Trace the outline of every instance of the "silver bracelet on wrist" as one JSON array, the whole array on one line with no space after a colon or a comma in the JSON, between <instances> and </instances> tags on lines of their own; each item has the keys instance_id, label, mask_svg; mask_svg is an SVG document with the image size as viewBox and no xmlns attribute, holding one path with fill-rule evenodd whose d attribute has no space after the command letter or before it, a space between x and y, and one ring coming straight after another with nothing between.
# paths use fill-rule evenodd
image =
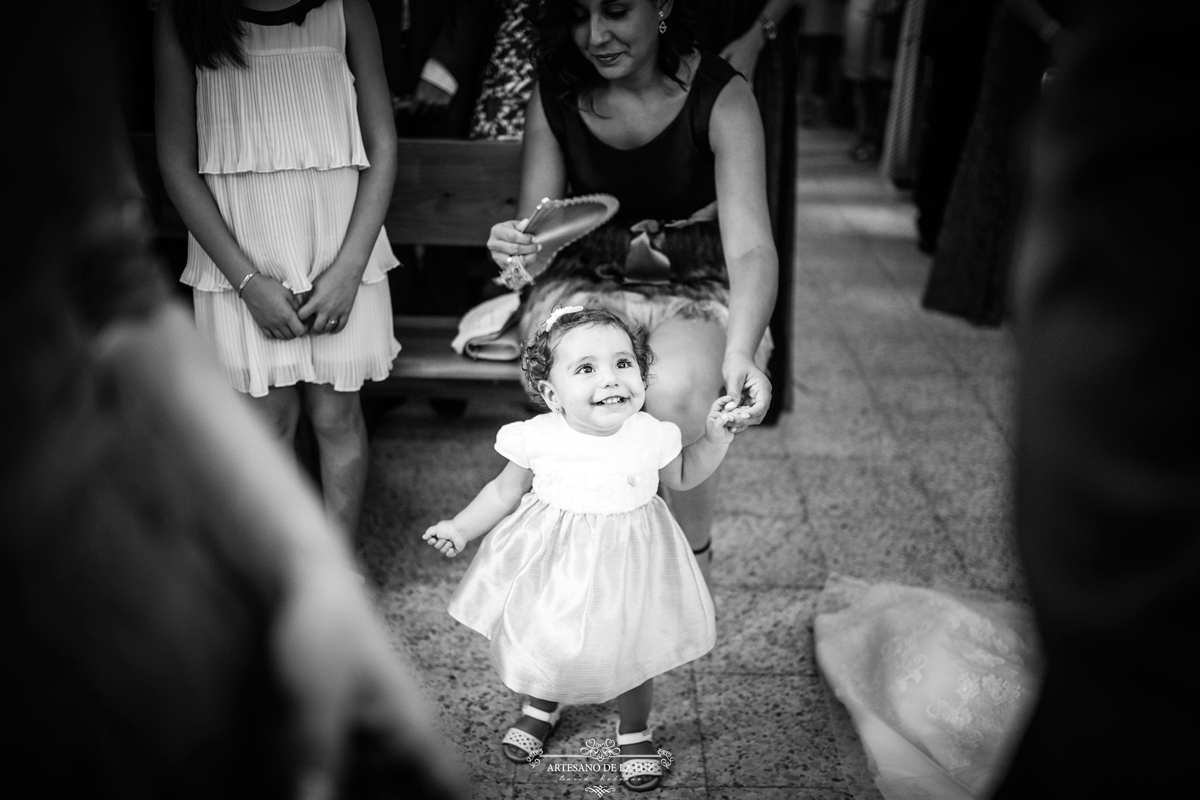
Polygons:
<instances>
[{"instance_id":1,"label":"silver bracelet on wrist","mask_svg":"<svg viewBox=\"0 0 1200 800\"><path fill-rule=\"evenodd\" d=\"M244 289L253 277L259 273L256 271L251 271L241 281L237 288L237 292L240 298Z\"/></svg>"}]
</instances>

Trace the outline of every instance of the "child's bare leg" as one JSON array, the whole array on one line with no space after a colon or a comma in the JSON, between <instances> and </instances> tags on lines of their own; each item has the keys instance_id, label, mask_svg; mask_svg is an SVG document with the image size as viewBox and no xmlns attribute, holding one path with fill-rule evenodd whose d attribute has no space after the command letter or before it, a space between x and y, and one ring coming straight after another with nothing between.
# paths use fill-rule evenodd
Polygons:
<instances>
[{"instance_id":1,"label":"child's bare leg","mask_svg":"<svg viewBox=\"0 0 1200 800\"><path fill-rule=\"evenodd\" d=\"M649 679L641 685L618 696L618 710L620 717L618 733L623 734L636 733L647 729L653 698L653 679ZM620 745L621 754L627 756L655 756L658 750L652 741ZM635 783L646 782L651 779L643 777L631 779Z\"/></svg>"},{"instance_id":2,"label":"child's bare leg","mask_svg":"<svg viewBox=\"0 0 1200 800\"><path fill-rule=\"evenodd\" d=\"M620 720L618 731L623 734L639 732L647 729L653 698L653 679L649 679L641 685L618 696L618 709ZM652 754L656 751L646 742L645 747L650 748L647 753ZM643 745L638 745L630 746L635 748Z\"/></svg>"},{"instance_id":3,"label":"child's bare leg","mask_svg":"<svg viewBox=\"0 0 1200 800\"><path fill-rule=\"evenodd\" d=\"M365 488L368 462L368 444L366 427L358 392L337 392L331 385L305 384L305 400L317 442L322 486L327 516L346 532L352 542L356 536Z\"/></svg>"},{"instance_id":4,"label":"child's bare leg","mask_svg":"<svg viewBox=\"0 0 1200 800\"><path fill-rule=\"evenodd\" d=\"M272 387L264 397L246 396L255 410L267 424L270 430L284 445L287 452L292 454L300 411L300 394L297 386Z\"/></svg>"}]
</instances>

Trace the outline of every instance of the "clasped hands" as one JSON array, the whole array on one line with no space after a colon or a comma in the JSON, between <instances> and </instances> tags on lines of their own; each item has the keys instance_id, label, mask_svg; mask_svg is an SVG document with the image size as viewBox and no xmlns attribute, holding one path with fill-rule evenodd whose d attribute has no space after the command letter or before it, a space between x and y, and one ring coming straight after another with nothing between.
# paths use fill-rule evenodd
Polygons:
<instances>
[{"instance_id":1,"label":"clasped hands","mask_svg":"<svg viewBox=\"0 0 1200 800\"><path fill-rule=\"evenodd\" d=\"M275 278L259 273L244 287L241 298L265 336L270 339L288 340L305 335L335 334L346 328L356 297L359 281L349 279L332 266L313 280L313 290L299 294L294 293Z\"/></svg>"}]
</instances>

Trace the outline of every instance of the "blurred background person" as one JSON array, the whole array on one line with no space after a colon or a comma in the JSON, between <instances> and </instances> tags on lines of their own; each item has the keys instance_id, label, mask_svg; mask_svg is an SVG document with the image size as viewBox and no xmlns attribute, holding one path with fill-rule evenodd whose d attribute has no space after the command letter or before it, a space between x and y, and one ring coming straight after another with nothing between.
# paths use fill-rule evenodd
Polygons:
<instances>
[{"instance_id":1,"label":"blurred background person","mask_svg":"<svg viewBox=\"0 0 1200 800\"><path fill-rule=\"evenodd\" d=\"M532 20L533 4L530 0L500 0L501 17L484 70L481 87L471 121L470 137L476 139L516 140L523 136L525 108L537 78L532 59L534 29Z\"/></svg>"},{"instance_id":2,"label":"blurred background person","mask_svg":"<svg viewBox=\"0 0 1200 800\"><path fill-rule=\"evenodd\" d=\"M379 28L385 69L396 112L397 128L400 136L461 138L467 135L474 106L479 90L480 75L498 20L498 4L492 0L370 0Z\"/></svg>"},{"instance_id":3,"label":"blurred background person","mask_svg":"<svg viewBox=\"0 0 1200 800\"><path fill-rule=\"evenodd\" d=\"M1070 50L1073 26L1082 0L1002 0L989 29L978 99L946 203L929 277L921 300L924 308L958 316L978 325L998 326L1008 311L1009 269L1013 256L1017 208L1026 189L1023 178L1028 172L1030 118L1038 107L1044 73Z\"/></svg>"},{"instance_id":4,"label":"blurred background person","mask_svg":"<svg viewBox=\"0 0 1200 800\"><path fill-rule=\"evenodd\" d=\"M935 250L947 199L974 114L981 78L988 34L999 0L928 0L920 38L926 94L921 108L920 145L913 199L917 209L918 248L930 255Z\"/></svg>"},{"instance_id":5,"label":"blurred background person","mask_svg":"<svg viewBox=\"0 0 1200 800\"><path fill-rule=\"evenodd\" d=\"M1195 777L1189 767L1199 746L1200 695L1194 689L1194 646L1200 623L1200 433L1195 376L1199 367L1194 304L1198 286L1193 229L1200 164L1194 145L1200 130L1195 104L1185 99L1199 77L1192 47L1200 16L1196 5L1144 0L1096 0L1079 26L1079 50L1051 84L1033 155L1032 188L1016 272L1016 329L1020 354L1016 515L1018 541L1048 667L1040 699L997 800L1037 798L1184 797L1194 793Z\"/></svg>"},{"instance_id":6,"label":"blurred background person","mask_svg":"<svg viewBox=\"0 0 1200 800\"><path fill-rule=\"evenodd\" d=\"M888 92L891 80L903 0L848 0L845 13L842 75L853 98L855 141L849 156L858 163L878 159L882 145L883 129L887 114Z\"/></svg>"},{"instance_id":7,"label":"blurred background person","mask_svg":"<svg viewBox=\"0 0 1200 800\"><path fill-rule=\"evenodd\" d=\"M809 127L823 126L837 120L837 114L832 105L841 95L840 55L842 50L845 16L845 0L797 0L801 10L801 25L799 51L802 61L800 107L798 112L800 124Z\"/></svg>"},{"instance_id":8,"label":"blurred background person","mask_svg":"<svg viewBox=\"0 0 1200 800\"><path fill-rule=\"evenodd\" d=\"M920 137L920 116L925 97L925 85L921 71L921 36L928 0L902 0L899 29L895 49L895 58L880 165L880 174L898 188L905 190L911 188L915 180Z\"/></svg>"},{"instance_id":9,"label":"blurred background person","mask_svg":"<svg viewBox=\"0 0 1200 800\"><path fill-rule=\"evenodd\" d=\"M148 251L144 211L115 94L104 19L94 4L70 1L14 7L11 17L25 46L4 56L8 74L37 77L13 82L9 96L17 151L37 156L17 160L10 173L18 203L4 219L9 246L0 327L16 344L0 377L6 400L0 435L6 457L0 469L1 630L7 666L19 689L6 705L3 746L7 760L39 796L152 798L183 797L466 797L408 674L396 658L356 576L349 549L329 526L314 490L231 389L196 337L189 313L174 301Z\"/></svg>"}]
</instances>

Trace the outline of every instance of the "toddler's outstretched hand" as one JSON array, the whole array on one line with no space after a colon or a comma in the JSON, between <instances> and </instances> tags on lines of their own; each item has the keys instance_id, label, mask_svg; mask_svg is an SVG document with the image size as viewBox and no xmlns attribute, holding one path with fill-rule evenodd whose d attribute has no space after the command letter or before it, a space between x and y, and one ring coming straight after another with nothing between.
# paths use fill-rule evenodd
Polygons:
<instances>
[{"instance_id":1,"label":"toddler's outstretched hand","mask_svg":"<svg viewBox=\"0 0 1200 800\"><path fill-rule=\"evenodd\" d=\"M737 398L732 395L726 395L719 398L714 402L706 419L706 438L715 444L727 444L733 441L735 430L745 426L745 421L749 416L749 410L739 407Z\"/></svg>"},{"instance_id":2,"label":"toddler's outstretched hand","mask_svg":"<svg viewBox=\"0 0 1200 800\"><path fill-rule=\"evenodd\" d=\"M466 541L458 531L450 520L442 520L433 526L429 527L422 538L449 558L453 557L464 550L466 546Z\"/></svg>"}]
</instances>

